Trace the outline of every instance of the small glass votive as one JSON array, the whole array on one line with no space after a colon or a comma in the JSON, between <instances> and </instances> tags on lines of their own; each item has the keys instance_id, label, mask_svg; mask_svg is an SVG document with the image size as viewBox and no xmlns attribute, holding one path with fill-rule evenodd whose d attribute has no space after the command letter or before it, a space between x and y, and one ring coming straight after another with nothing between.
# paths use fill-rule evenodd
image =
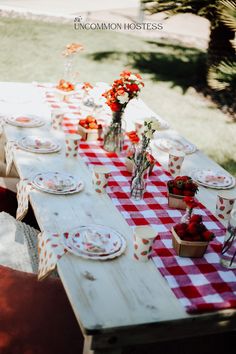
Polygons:
<instances>
[{"instance_id":1,"label":"small glass votive","mask_svg":"<svg viewBox=\"0 0 236 354\"><path fill-rule=\"evenodd\" d=\"M152 245L154 240L157 236L157 233L152 227L148 226L136 226L134 230L134 259L135 259L142 262L147 262L151 253L152 249Z\"/></svg>"}]
</instances>

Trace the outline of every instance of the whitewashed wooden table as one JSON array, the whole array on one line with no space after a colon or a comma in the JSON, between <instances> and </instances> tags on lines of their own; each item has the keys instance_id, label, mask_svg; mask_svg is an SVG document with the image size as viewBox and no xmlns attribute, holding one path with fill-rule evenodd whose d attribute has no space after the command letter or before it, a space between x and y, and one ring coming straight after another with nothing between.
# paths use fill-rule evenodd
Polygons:
<instances>
[{"instance_id":1,"label":"whitewashed wooden table","mask_svg":"<svg viewBox=\"0 0 236 354\"><path fill-rule=\"evenodd\" d=\"M176 298L152 261L145 263L134 261L132 257L132 233L130 228L107 195L98 195L93 189L91 182L91 173L80 157L77 162L64 158L64 148L60 153L43 155L30 153L20 150L16 150L14 156L14 162L20 178L29 178L38 172L53 170L69 172L85 182L85 188L81 193L63 196L52 195L34 190L30 191L30 202L41 230L51 232L61 232L79 225L100 224L109 226L117 230L126 238L128 246L124 255L111 261L104 262L81 259L68 253L61 258L58 263L58 272L80 327L85 337L84 354L92 354L121 353L122 347L188 337L231 330L236 328L236 310L229 310L217 311L200 315L188 315ZM63 135L52 130L49 125L40 128L22 129L5 124L4 133L6 140L17 140L25 135L34 134L41 134L45 136L53 136L59 139L64 146ZM188 173L193 167L221 168L199 151L186 157L183 167L183 172ZM50 112L35 91L35 101L20 107L25 112L39 114L49 122ZM204 188L200 188L199 199L214 213L217 191ZM16 95L19 90L27 94L36 89L29 85L17 85L13 83L8 85ZM6 103L0 101L1 114L6 113L9 108L19 112L19 103L7 107ZM167 163L167 154L159 151L154 151L161 163L166 167ZM0 84L0 90L4 88L4 84Z\"/></svg>"}]
</instances>

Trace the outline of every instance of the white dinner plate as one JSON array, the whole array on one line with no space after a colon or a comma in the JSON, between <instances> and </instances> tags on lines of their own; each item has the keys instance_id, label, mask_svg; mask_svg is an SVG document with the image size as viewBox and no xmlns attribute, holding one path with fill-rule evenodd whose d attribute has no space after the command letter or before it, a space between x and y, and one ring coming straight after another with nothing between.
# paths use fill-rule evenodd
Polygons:
<instances>
[{"instance_id":1,"label":"white dinner plate","mask_svg":"<svg viewBox=\"0 0 236 354\"><path fill-rule=\"evenodd\" d=\"M62 240L64 245L67 250L75 255L79 256L83 258L97 260L104 260L111 259L117 257L123 253L126 247L126 242L124 238L116 231L106 226L98 225L89 225L87 226L83 226L76 228L76 231L72 231L63 235Z\"/></svg>"},{"instance_id":2,"label":"white dinner plate","mask_svg":"<svg viewBox=\"0 0 236 354\"><path fill-rule=\"evenodd\" d=\"M158 148L163 151L168 152L168 153L173 149L184 152L186 154L190 154L194 153L197 149L195 145L188 142L183 139L176 139L168 137L159 138L155 139L154 143L156 146Z\"/></svg>"},{"instance_id":3,"label":"white dinner plate","mask_svg":"<svg viewBox=\"0 0 236 354\"><path fill-rule=\"evenodd\" d=\"M30 152L37 153L45 153L43 154L58 152L61 148L60 144L53 140L49 138L47 138L36 136L26 136L28 137L24 137L18 141L18 146L22 149Z\"/></svg>"},{"instance_id":4,"label":"white dinner plate","mask_svg":"<svg viewBox=\"0 0 236 354\"><path fill-rule=\"evenodd\" d=\"M219 171L208 169L198 169L191 172L191 176L193 180L195 180L198 184L209 188L218 189L229 189L234 187L235 185L235 178L232 176L228 174L221 171Z\"/></svg>"},{"instance_id":5,"label":"white dinner plate","mask_svg":"<svg viewBox=\"0 0 236 354\"><path fill-rule=\"evenodd\" d=\"M77 180L72 176L68 174L60 172L47 172L43 173L39 173L33 178L32 183L33 186L41 191L53 194L71 194L79 192L84 188L84 183L81 181Z\"/></svg>"},{"instance_id":6,"label":"white dinner plate","mask_svg":"<svg viewBox=\"0 0 236 354\"><path fill-rule=\"evenodd\" d=\"M11 116L6 117L6 122L14 126L21 127L28 127L26 128L38 127L44 125L45 123L41 118L35 115L21 114L23 115Z\"/></svg>"}]
</instances>

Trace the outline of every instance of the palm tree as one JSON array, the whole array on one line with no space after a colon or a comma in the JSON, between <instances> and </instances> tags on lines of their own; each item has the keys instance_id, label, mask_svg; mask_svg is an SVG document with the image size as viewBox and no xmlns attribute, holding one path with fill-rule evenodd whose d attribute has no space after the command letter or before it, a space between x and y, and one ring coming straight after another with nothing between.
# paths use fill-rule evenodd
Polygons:
<instances>
[{"instance_id":1,"label":"palm tree","mask_svg":"<svg viewBox=\"0 0 236 354\"><path fill-rule=\"evenodd\" d=\"M180 13L190 13L205 17L210 21L210 29L211 29L208 47L207 58L207 73L212 66L217 66L223 59L231 61L235 54L232 42L235 35L234 29L228 24L232 24L232 13L228 13L224 12L223 18L220 14L223 6L222 2L229 2L233 8L235 3L233 0L224 1L218 0L176 0L178 1L160 0L153 1L147 0L141 0L145 6L145 10L152 14L160 12L166 12L168 16Z\"/></svg>"},{"instance_id":2,"label":"palm tree","mask_svg":"<svg viewBox=\"0 0 236 354\"><path fill-rule=\"evenodd\" d=\"M208 74L208 82L211 87L219 91L224 90L231 91L233 95L235 95L236 89L236 39L235 36L231 43L234 50L234 57L230 58L226 58L219 63L218 65L214 65L209 69ZM234 33L236 33L236 4L231 0L220 0L220 7L218 10L218 14L222 22L230 28L231 28Z\"/></svg>"}]
</instances>

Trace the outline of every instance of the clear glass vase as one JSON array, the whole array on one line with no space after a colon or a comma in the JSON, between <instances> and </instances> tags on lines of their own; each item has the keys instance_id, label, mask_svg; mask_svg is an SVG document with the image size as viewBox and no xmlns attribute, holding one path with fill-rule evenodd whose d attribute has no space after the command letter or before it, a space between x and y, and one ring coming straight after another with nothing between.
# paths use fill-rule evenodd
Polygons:
<instances>
[{"instance_id":1,"label":"clear glass vase","mask_svg":"<svg viewBox=\"0 0 236 354\"><path fill-rule=\"evenodd\" d=\"M131 198L135 200L142 200L146 191L147 175L147 170L143 171L138 169L139 168L135 167L134 170L133 176L131 182L131 188L130 195L131 193Z\"/></svg>"},{"instance_id":2,"label":"clear glass vase","mask_svg":"<svg viewBox=\"0 0 236 354\"><path fill-rule=\"evenodd\" d=\"M225 267L231 269L232 269L236 268L236 209L233 209L230 215L230 218L227 229L223 246L222 251L221 260L221 264Z\"/></svg>"},{"instance_id":3,"label":"clear glass vase","mask_svg":"<svg viewBox=\"0 0 236 354\"><path fill-rule=\"evenodd\" d=\"M111 123L107 128L104 134L104 141L103 146L104 150L108 151L109 152L114 152L118 153L122 152L124 143L124 133L122 127L122 119L123 111L119 111L117 112L113 112L112 122Z\"/></svg>"},{"instance_id":4,"label":"clear glass vase","mask_svg":"<svg viewBox=\"0 0 236 354\"><path fill-rule=\"evenodd\" d=\"M69 55L64 58L64 69L63 78L65 81L72 82L74 78L74 55L72 54L73 55Z\"/></svg>"}]
</instances>

